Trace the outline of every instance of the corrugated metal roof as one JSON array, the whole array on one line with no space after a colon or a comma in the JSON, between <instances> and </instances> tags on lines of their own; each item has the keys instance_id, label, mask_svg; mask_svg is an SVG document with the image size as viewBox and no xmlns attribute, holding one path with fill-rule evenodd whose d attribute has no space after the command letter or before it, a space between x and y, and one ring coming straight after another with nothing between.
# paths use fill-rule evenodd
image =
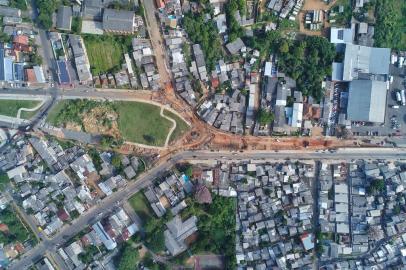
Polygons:
<instances>
[{"instance_id":1,"label":"corrugated metal roof","mask_svg":"<svg viewBox=\"0 0 406 270\"><path fill-rule=\"evenodd\" d=\"M357 45L350 44L346 44L344 61L343 74L343 81L350 81L358 78L358 73L375 74L380 74L385 75L389 74L390 52L390 48L376 48Z\"/></svg>"},{"instance_id":2,"label":"corrugated metal roof","mask_svg":"<svg viewBox=\"0 0 406 270\"><path fill-rule=\"evenodd\" d=\"M57 13L57 17L56 28L59 29L71 31L72 17L72 11L71 7L65 6L60 6Z\"/></svg>"},{"instance_id":3,"label":"corrugated metal roof","mask_svg":"<svg viewBox=\"0 0 406 270\"><path fill-rule=\"evenodd\" d=\"M111 9L104 9L103 16L103 29L106 31L123 32L127 32L132 33L134 30L134 17L135 13L132 11L117 10Z\"/></svg>"},{"instance_id":4,"label":"corrugated metal roof","mask_svg":"<svg viewBox=\"0 0 406 270\"><path fill-rule=\"evenodd\" d=\"M349 99L347 112L348 118L352 121L362 121L380 123L384 122L385 115L386 97L386 83L381 81L361 80L355 80L350 83L349 92Z\"/></svg>"}]
</instances>

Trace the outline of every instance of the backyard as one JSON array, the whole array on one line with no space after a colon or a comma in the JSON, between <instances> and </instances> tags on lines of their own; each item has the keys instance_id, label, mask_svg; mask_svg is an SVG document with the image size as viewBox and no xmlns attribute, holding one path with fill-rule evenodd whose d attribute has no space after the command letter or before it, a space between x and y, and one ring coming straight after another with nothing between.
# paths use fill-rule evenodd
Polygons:
<instances>
[{"instance_id":1,"label":"backyard","mask_svg":"<svg viewBox=\"0 0 406 270\"><path fill-rule=\"evenodd\" d=\"M0 243L7 244L12 243L16 241L23 243L28 240L36 241L32 233L20 220L18 215L14 211L11 206L9 206L0 212L0 217L1 223L7 225L7 228L2 230L0 233Z\"/></svg>"},{"instance_id":2,"label":"backyard","mask_svg":"<svg viewBox=\"0 0 406 270\"><path fill-rule=\"evenodd\" d=\"M20 108L33 108L40 104L40 101L28 100L2 100L4 99L0 100L0 115L3 115L11 117L16 117L17 113ZM30 114L24 114L23 112L22 116L30 116Z\"/></svg>"},{"instance_id":3,"label":"backyard","mask_svg":"<svg viewBox=\"0 0 406 270\"><path fill-rule=\"evenodd\" d=\"M113 72L117 71L121 69L121 65L123 58L123 54L127 51L128 47L131 43L131 38L118 36L106 35L99 36L95 35L84 35L84 40L90 63L91 67L91 72L95 75L109 72Z\"/></svg>"}]
</instances>

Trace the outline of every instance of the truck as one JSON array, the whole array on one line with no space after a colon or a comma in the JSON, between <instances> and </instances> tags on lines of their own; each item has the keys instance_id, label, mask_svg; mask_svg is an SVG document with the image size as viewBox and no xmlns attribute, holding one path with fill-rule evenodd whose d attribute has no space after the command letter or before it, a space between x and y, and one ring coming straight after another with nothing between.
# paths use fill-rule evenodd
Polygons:
<instances>
[{"instance_id":1,"label":"truck","mask_svg":"<svg viewBox=\"0 0 406 270\"><path fill-rule=\"evenodd\" d=\"M406 96L405 91L403 88L401 91L401 102L404 107L406 104Z\"/></svg>"},{"instance_id":2,"label":"truck","mask_svg":"<svg viewBox=\"0 0 406 270\"><path fill-rule=\"evenodd\" d=\"M399 102L403 101L401 99L401 93L398 91L396 91L396 98L397 102L401 103Z\"/></svg>"}]
</instances>

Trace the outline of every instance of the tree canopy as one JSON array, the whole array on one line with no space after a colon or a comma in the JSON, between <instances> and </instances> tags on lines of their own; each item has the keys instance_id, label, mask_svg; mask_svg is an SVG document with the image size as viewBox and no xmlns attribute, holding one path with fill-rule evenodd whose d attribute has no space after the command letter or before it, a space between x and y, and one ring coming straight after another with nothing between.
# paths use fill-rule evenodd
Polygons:
<instances>
[{"instance_id":1,"label":"tree canopy","mask_svg":"<svg viewBox=\"0 0 406 270\"><path fill-rule=\"evenodd\" d=\"M261 108L257 113L257 119L261 126L262 125L266 125L272 123L274 119L274 114L273 116L272 112L266 111L265 109Z\"/></svg>"},{"instance_id":2,"label":"tree canopy","mask_svg":"<svg viewBox=\"0 0 406 270\"><path fill-rule=\"evenodd\" d=\"M35 2L39 12L38 19L38 23L43 27L47 29L51 28L52 26L52 16L54 12L57 8L59 4L59 0L35 0Z\"/></svg>"},{"instance_id":3,"label":"tree canopy","mask_svg":"<svg viewBox=\"0 0 406 270\"><path fill-rule=\"evenodd\" d=\"M191 41L196 44L197 43L201 45L204 55L205 55L206 65L209 71L213 70L215 66L216 61L219 60L222 55L222 49L220 40L217 31L217 29L212 20L206 22L203 14L197 14L187 13L184 18L183 23L184 28L188 35Z\"/></svg>"},{"instance_id":4,"label":"tree canopy","mask_svg":"<svg viewBox=\"0 0 406 270\"><path fill-rule=\"evenodd\" d=\"M139 253L137 249L133 248L130 244L126 243L123 246L119 255L118 261L118 265L117 269L120 270L131 270L136 269L137 265L139 261Z\"/></svg>"},{"instance_id":5,"label":"tree canopy","mask_svg":"<svg viewBox=\"0 0 406 270\"><path fill-rule=\"evenodd\" d=\"M278 67L296 81L297 88L306 96L311 96L318 101L323 97L323 90L321 85L325 76L331 75L331 66L335 56L335 48L326 38L314 36L310 36L301 41L297 41L289 42L285 40L280 40L278 44L279 48L279 58ZM287 45L289 47L288 51L285 53Z\"/></svg>"}]
</instances>

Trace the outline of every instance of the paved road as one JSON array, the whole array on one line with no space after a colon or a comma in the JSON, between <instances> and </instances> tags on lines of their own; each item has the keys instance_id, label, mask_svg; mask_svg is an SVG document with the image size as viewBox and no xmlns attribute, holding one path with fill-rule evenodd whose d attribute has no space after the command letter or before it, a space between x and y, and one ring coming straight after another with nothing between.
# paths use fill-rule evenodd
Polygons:
<instances>
[{"instance_id":1,"label":"paved road","mask_svg":"<svg viewBox=\"0 0 406 270\"><path fill-rule=\"evenodd\" d=\"M41 56L43 60L44 71L47 80L48 78L47 70L51 71L50 72L51 77L52 81L57 81L57 73L55 67L56 65L54 59L50 42L47 36L46 30L45 30L41 28L35 28L35 30L39 33L36 37L36 42L39 46L38 51ZM31 16L31 18L34 22L37 21L38 13L35 3L35 0L30 1L31 5L29 7L29 12Z\"/></svg>"},{"instance_id":2,"label":"paved road","mask_svg":"<svg viewBox=\"0 0 406 270\"><path fill-rule=\"evenodd\" d=\"M191 160L203 162L211 160L236 161L255 159L259 161L270 160L285 159L289 158L294 159L300 158L300 160L311 159L323 159L348 160L360 158L373 159L406 159L405 149L344 149L339 150L335 153L325 152L290 151L272 152L233 152L221 152L191 151L181 152L162 162L143 174L136 182L130 182L126 188L115 193L101 201L100 203L74 221L72 225L65 227L52 238L42 242L33 249L29 251L17 262L11 264L10 269L26 269L34 262L40 258L47 252L53 252L72 237L110 212L127 200L130 196L138 192L143 188L151 184L154 179L169 169L176 163L183 160Z\"/></svg>"}]
</instances>

